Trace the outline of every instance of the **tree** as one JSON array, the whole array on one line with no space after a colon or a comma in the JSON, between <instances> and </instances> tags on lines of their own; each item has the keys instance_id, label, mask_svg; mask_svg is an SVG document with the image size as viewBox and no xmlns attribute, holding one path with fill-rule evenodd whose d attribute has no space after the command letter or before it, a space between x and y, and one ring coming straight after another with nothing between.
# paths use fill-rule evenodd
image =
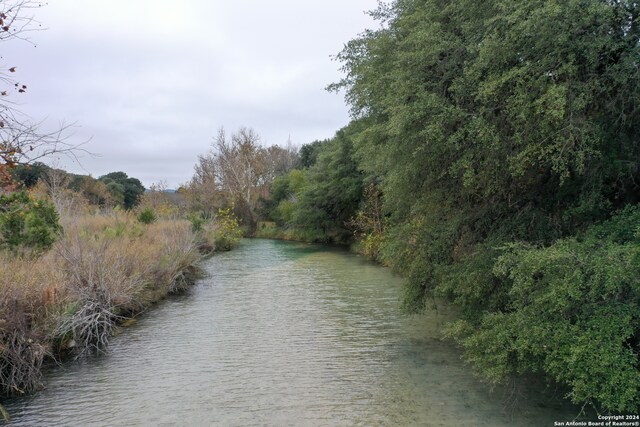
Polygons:
<instances>
[{"instance_id":1,"label":"tree","mask_svg":"<svg viewBox=\"0 0 640 427\"><path fill-rule=\"evenodd\" d=\"M220 129L214 143L212 155L214 164L219 177L221 189L231 195L232 199L236 204L236 210L246 226L253 230L255 226L255 219L253 213L253 203L257 200L256 189L263 183L266 169L263 159L263 153L259 144L260 136L250 128L243 128L228 138L223 128Z\"/></svg>"},{"instance_id":2,"label":"tree","mask_svg":"<svg viewBox=\"0 0 640 427\"><path fill-rule=\"evenodd\" d=\"M59 218L54 206L47 201L31 199L26 192L15 192L9 195L0 195L0 249L9 249L15 253L22 254L33 252L39 253L51 247L63 229L59 223Z\"/></svg>"},{"instance_id":3,"label":"tree","mask_svg":"<svg viewBox=\"0 0 640 427\"><path fill-rule=\"evenodd\" d=\"M312 240L341 243L349 242L352 235L347 224L357 211L362 195L362 176L353 158L353 136L360 130L359 123L355 122L337 132L334 138L316 146L317 158L313 166L306 170L303 182L292 172L286 189L275 188L281 193L289 189L295 200L288 199L281 203L279 209L288 223L287 225L301 231Z\"/></svg>"},{"instance_id":4,"label":"tree","mask_svg":"<svg viewBox=\"0 0 640 427\"><path fill-rule=\"evenodd\" d=\"M58 129L50 132L42 131L39 123L34 123L17 109L15 102L10 99L11 94L19 94L27 92L27 85L18 81L13 77L18 72L15 66L10 64L0 68L0 188L10 186L13 182L10 172L15 165L30 163L56 153L61 153L73 156L80 146L69 144L66 133L71 126L63 125ZM31 14L32 10L42 7L45 3L33 0L0 1L0 42L15 39L27 40L29 32L37 30L39 26Z\"/></svg>"},{"instance_id":5,"label":"tree","mask_svg":"<svg viewBox=\"0 0 640 427\"><path fill-rule=\"evenodd\" d=\"M137 178L129 177L125 172L113 172L106 175L99 177L98 180L106 185L110 193L119 201L121 201L123 207L128 210L133 208L138 205L140 198L144 193L145 189L141 182Z\"/></svg>"},{"instance_id":6,"label":"tree","mask_svg":"<svg viewBox=\"0 0 640 427\"><path fill-rule=\"evenodd\" d=\"M187 185L180 190L184 193L189 202L191 209L200 213L209 218L213 217L219 209L222 209L231 204L226 193L222 190L220 178L216 165L214 156L210 153L198 156L198 161L194 168L194 175Z\"/></svg>"},{"instance_id":7,"label":"tree","mask_svg":"<svg viewBox=\"0 0 640 427\"><path fill-rule=\"evenodd\" d=\"M27 188L30 188L36 185L40 179L44 177L49 169L47 165L41 162L34 162L33 164L25 165L17 165L12 172L14 181Z\"/></svg>"},{"instance_id":8,"label":"tree","mask_svg":"<svg viewBox=\"0 0 640 427\"><path fill-rule=\"evenodd\" d=\"M314 165L317 160L318 154L322 145L327 141L315 141L308 144L303 144L300 150L300 163L301 167L308 168Z\"/></svg>"},{"instance_id":9,"label":"tree","mask_svg":"<svg viewBox=\"0 0 640 427\"><path fill-rule=\"evenodd\" d=\"M108 189L105 183L98 180L90 176L82 175L72 175L70 180L69 187L71 190L81 194L92 205L105 207L106 206L115 206L119 203L123 202L121 199L117 200L113 194Z\"/></svg>"},{"instance_id":10,"label":"tree","mask_svg":"<svg viewBox=\"0 0 640 427\"><path fill-rule=\"evenodd\" d=\"M233 205L235 212L251 233L256 227L256 210L261 199L267 198L270 185L277 176L287 173L298 165L298 150L289 143L285 148L275 145L264 148L260 144L260 136L252 129L243 127L229 137L223 128L219 129L218 134L213 142L209 153L200 157L195 168L195 174L190 184L192 198L206 210L214 212L221 208Z\"/></svg>"},{"instance_id":11,"label":"tree","mask_svg":"<svg viewBox=\"0 0 640 427\"><path fill-rule=\"evenodd\" d=\"M608 317L625 338L619 371L613 358L606 361L611 368L606 374L593 368L598 360L583 358L580 366L566 366L588 347L562 338L559 349L537 348L534 353L526 339L512 333L529 319L525 314L533 308L547 311L547 306L517 294L522 284L540 283L547 299L567 283L564 278L547 286L547 271L556 274L554 256L566 240L603 221L622 207L640 202L640 108L640 81L637 74L640 55L640 3L633 1L591 0L544 1L398 0L382 6L373 14L383 25L349 42L338 56L347 77L330 89L344 89L354 118L365 127L353 137L354 157L367 178L379 182L383 195L383 209L389 216L381 252L385 261L408 276L404 306L411 311L423 310L430 295L444 296L460 304L469 328L462 341L486 377L503 379L507 372L561 372L553 378L569 387L578 402L593 402L609 410L634 412L638 407L637 376L622 370L638 366L638 327L635 318L619 311L619 300L598 297L599 280L588 280L589 272L574 268L556 275L584 274L573 287L583 290L588 308L597 302L601 310L592 312L603 323ZM500 271L505 250L517 242L552 250L517 253L537 258L528 265L512 263ZM531 329L565 323L559 310L542 324L532 317ZM635 388L611 390L604 383L632 377ZM599 379L587 387L578 372L596 372ZM589 313L576 317L585 324L566 327L569 332L587 326ZM505 319L517 319L506 332ZM597 330L606 331L604 323L591 325ZM502 356L505 364L491 364Z\"/></svg>"}]
</instances>

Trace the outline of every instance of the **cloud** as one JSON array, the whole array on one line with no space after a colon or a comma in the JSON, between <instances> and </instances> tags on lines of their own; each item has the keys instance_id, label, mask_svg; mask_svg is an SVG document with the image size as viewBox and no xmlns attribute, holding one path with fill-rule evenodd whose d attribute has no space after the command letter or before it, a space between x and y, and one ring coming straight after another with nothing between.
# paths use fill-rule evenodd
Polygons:
<instances>
[{"instance_id":1,"label":"cloud","mask_svg":"<svg viewBox=\"0 0 640 427\"><path fill-rule=\"evenodd\" d=\"M74 138L79 141L91 138L88 149L102 155L98 158L82 157L82 167L60 160L70 170L80 173L90 172L97 176L115 170L122 170L142 180L145 185L165 179L173 188L189 179L198 155L206 151L217 128L224 125L230 132L242 125L253 127L268 144L285 144L289 136L296 144L329 137L348 122L347 108L340 97L322 90L326 85L339 79L338 64L329 60L348 40L374 23L362 12L376 7L377 0L326 1L321 2L237 0L233 2L196 0L177 3L163 0L95 0L91 2L57 0L37 11L36 17L48 30L31 34L37 48L25 43L5 43L3 55L4 65L17 66L19 79L29 84L29 91L19 98L21 109L36 119L47 118L46 126L55 127L61 121L78 121Z\"/></svg>"}]
</instances>

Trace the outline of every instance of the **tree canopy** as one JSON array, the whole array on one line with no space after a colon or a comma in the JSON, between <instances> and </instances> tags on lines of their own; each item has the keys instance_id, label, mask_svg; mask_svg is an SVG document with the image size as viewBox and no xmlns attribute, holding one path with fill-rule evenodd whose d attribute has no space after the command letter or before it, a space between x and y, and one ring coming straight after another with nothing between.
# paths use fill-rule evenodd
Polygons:
<instances>
[{"instance_id":1,"label":"tree canopy","mask_svg":"<svg viewBox=\"0 0 640 427\"><path fill-rule=\"evenodd\" d=\"M145 188L137 178L129 177L125 172L113 172L99 177L98 180L106 185L108 190L125 209L131 209L138 205L141 196L144 194Z\"/></svg>"},{"instance_id":2,"label":"tree canopy","mask_svg":"<svg viewBox=\"0 0 640 427\"><path fill-rule=\"evenodd\" d=\"M634 1L586 0L512 2L501 0L482 1L397 0L372 12L382 26L349 42L338 56L346 77L329 89L344 90L354 118L362 126L352 137L354 158L365 179L379 184L387 226L381 244L381 259L408 276L405 306L410 311L423 310L429 295L444 296L461 305L466 326L453 330L480 371L490 380L504 380L507 373L547 372L551 379L567 386L575 402L590 402L610 410L631 411L638 409L639 330L636 315L632 315L638 295L624 291L636 281L596 262L599 255L619 253L624 267L636 256L630 243L599 250L580 235L623 208L639 203L640 163L640 108L640 42L640 4ZM569 311L563 299L552 297L571 282L585 297ZM579 340L598 339L608 334L606 351L586 357L589 347L567 337L580 336ZM556 265L558 253L578 255L582 262L595 264L583 270L572 264ZM549 287L539 290L540 304L519 289L532 283ZM566 324L564 339L535 328ZM603 285L632 299L624 303L599 292ZM615 390L606 385L613 377L621 386ZM512 252L531 260L518 262ZM637 222L622 222L637 231ZM583 378L599 364L596 375ZM602 331L591 336L587 329Z\"/></svg>"}]
</instances>

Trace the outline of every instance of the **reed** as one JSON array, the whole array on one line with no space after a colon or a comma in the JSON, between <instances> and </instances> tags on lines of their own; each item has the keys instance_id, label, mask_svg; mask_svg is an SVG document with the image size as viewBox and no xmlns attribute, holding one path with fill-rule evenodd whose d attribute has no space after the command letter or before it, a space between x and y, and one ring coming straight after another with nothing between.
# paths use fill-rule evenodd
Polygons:
<instances>
[{"instance_id":1,"label":"reed","mask_svg":"<svg viewBox=\"0 0 640 427\"><path fill-rule=\"evenodd\" d=\"M38 257L18 257L0 253L0 394L8 395L29 393L41 387L43 364L48 360L64 355L80 356L105 350L117 323L133 316L169 294L183 291L191 282L200 257L196 238L188 221L162 219L148 225L140 224L133 215L120 212L114 212L108 215L85 215L66 216L61 219L65 233L52 249Z\"/></svg>"}]
</instances>

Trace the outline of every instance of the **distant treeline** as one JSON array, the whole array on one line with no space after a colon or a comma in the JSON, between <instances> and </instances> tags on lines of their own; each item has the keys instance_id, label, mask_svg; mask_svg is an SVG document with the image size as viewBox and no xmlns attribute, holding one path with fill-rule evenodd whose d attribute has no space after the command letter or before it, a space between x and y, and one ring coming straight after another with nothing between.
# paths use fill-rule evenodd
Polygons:
<instances>
[{"instance_id":1,"label":"distant treeline","mask_svg":"<svg viewBox=\"0 0 640 427\"><path fill-rule=\"evenodd\" d=\"M132 209L138 205L145 188L137 178L129 177L125 172L114 172L95 178L88 175L80 175L69 173L63 170L50 167L43 163L38 162L28 165L17 165L12 170L13 179L24 189L31 189L40 183L47 187L48 192L72 191L84 197L86 202L101 207L111 207L120 206L125 209Z\"/></svg>"}]
</instances>

